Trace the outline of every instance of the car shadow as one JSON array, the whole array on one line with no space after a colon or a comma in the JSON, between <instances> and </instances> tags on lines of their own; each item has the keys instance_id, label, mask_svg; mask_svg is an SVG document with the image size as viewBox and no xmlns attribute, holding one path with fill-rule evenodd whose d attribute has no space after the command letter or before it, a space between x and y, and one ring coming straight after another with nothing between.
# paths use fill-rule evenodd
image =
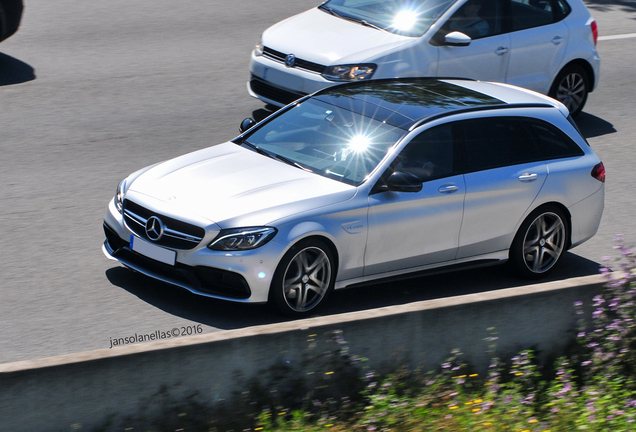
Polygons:
<instances>
[{"instance_id":1,"label":"car shadow","mask_svg":"<svg viewBox=\"0 0 636 432\"><path fill-rule=\"evenodd\" d=\"M6 54L0 53L0 86L12 85L27 82L36 79L35 70L27 64Z\"/></svg>"},{"instance_id":2,"label":"car shadow","mask_svg":"<svg viewBox=\"0 0 636 432\"><path fill-rule=\"evenodd\" d=\"M575 120L575 122L584 137L588 139L617 132L613 125L605 120L591 114L582 111Z\"/></svg>"},{"instance_id":3,"label":"car shadow","mask_svg":"<svg viewBox=\"0 0 636 432\"><path fill-rule=\"evenodd\" d=\"M592 10L604 11L610 9L615 6L620 7L623 12L636 12L636 3L632 0L585 0L586 7ZM636 19L636 17L633 18Z\"/></svg>"},{"instance_id":4,"label":"car shadow","mask_svg":"<svg viewBox=\"0 0 636 432\"><path fill-rule=\"evenodd\" d=\"M272 105L268 104L262 108L256 110L252 112L252 118L258 122L262 121L264 119L278 110L278 108Z\"/></svg>"},{"instance_id":5,"label":"car shadow","mask_svg":"<svg viewBox=\"0 0 636 432\"><path fill-rule=\"evenodd\" d=\"M410 303L414 302L462 295L522 286L538 282L521 279L510 272L506 266L491 267L437 274L393 282L379 283L336 291L320 310L318 315L324 316ZM147 303L168 313L188 320L224 330L236 329L287 321L291 320L279 314L265 305L260 305L236 303L208 298L192 294L186 290L160 282L122 267L114 267L106 270L106 276L112 284L129 292ZM600 264L568 252L563 257L558 267L546 278L539 282L546 282L599 274Z\"/></svg>"}]
</instances>

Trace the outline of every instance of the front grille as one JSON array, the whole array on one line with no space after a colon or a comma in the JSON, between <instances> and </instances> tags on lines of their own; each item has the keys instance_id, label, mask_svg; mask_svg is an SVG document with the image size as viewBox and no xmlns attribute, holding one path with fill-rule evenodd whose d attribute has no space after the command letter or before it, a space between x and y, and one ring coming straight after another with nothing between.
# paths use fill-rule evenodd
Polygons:
<instances>
[{"instance_id":1,"label":"front grille","mask_svg":"<svg viewBox=\"0 0 636 432\"><path fill-rule=\"evenodd\" d=\"M296 57L295 62L293 67L303 69L308 71L317 73L321 74L325 71L326 66L320 64L297 58ZM273 60L284 64L287 54L274 50L268 47L264 47L263 52L263 56Z\"/></svg>"},{"instance_id":2,"label":"front grille","mask_svg":"<svg viewBox=\"0 0 636 432\"><path fill-rule=\"evenodd\" d=\"M202 241L205 231L203 228L154 212L139 205L129 200L124 200L123 207L124 222L129 229L140 237L158 245L174 249L188 250L194 248ZM157 240L151 240L146 233L146 222L153 216L159 218L164 225L163 235Z\"/></svg>"},{"instance_id":3,"label":"front grille","mask_svg":"<svg viewBox=\"0 0 636 432\"><path fill-rule=\"evenodd\" d=\"M287 91L271 85L259 79L252 75L252 79L250 81L250 87L253 92L260 96L277 102L286 105L306 95L304 94Z\"/></svg>"}]
</instances>

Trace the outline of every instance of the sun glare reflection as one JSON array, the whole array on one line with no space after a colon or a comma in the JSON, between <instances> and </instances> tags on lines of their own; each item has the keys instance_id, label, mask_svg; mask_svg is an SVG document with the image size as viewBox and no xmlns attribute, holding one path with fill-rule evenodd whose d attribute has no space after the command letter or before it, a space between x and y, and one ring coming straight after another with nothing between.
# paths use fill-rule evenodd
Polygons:
<instances>
[{"instance_id":1,"label":"sun glare reflection","mask_svg":"<svg viewBox=\"0 0 636 432\"><path fill-rule=\"evenodd\" d=\"M392 26L398 30L404 31L408 31L412 29L415 25L418 18L418 14L412 10L406 9L402 10L395 15Z\"/></svg>"},{"instance_id":2,"label":"sun glare reflection","mask_svg":"<svg viewBox=\"0 0 636 432\"><path fill-rule=\"evenodd\" d=\"M361 152L365 151L368 147L370 143L370 141L368 137L364 135L357 135L352 137L349 143L349 145L350 149L356 152Z\"/></svg>"}]
</instances>

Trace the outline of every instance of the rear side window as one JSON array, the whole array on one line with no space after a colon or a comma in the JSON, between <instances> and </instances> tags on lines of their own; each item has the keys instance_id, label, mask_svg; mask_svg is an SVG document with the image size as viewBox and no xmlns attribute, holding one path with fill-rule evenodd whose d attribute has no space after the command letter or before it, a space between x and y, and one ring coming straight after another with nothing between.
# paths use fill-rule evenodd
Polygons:
<instances>
[{"instance_id":1,"label":"rear side window","mask_svg":"<svg viewBox=\"0 0 636 432\"><path fill-rule=\"evenodd\" d=\"M569 7L565 1L541 0L511 0L512 26L512 30L516 31L551 24L563 18L569 11Z\"/></svg>"},{"instance_id":2,"label":"rear side window","mask_svg":"<svg viewBox=\"0 0 636 432\"><path fill-rule=\"evenodd\" d=\"M582 149L564 133L550 124L536 121L529 121L529 127L535 139L540 154L543 159L553 159L582 156L584 153Z\"/></svg>"},{"instance_id":3,"label":"rear side window","mask_svg":"<svg viewBox=\"0 0 636 432\"><path fill-rule=\"evenodd\" d=\"M541 158L533 140L522 119L511 117L496 117L471 120L460 122L464 137L464 144L462 154L462 166L464 172L471 172L525 163L540 160Z\"/></svg>"}]
</instances>

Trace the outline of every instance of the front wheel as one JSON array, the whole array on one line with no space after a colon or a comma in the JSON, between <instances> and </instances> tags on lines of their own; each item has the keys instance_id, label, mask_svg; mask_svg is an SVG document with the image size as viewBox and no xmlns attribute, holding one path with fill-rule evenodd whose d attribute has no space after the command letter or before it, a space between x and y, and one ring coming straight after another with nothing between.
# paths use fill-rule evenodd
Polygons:
<instances>
[{"instance_id":1,"label":"front wheel","mask_svg":"<svg viewBox=\"0 0 636 432\"><path fill-rule=\"evenodd\" d=\"M584 68L575 64L564 67L555 80L549 94L552 97L563 103L569 109L571 116L576 116L582 111L587 99L589 91L589 78Z\"/></svg>"},{"instance_id":2,"label":"front wheel","mask_svg":"<svg viewBox=\"0 0 636 432\"><path fill-rule=\"evenodd\" d=\"M333 254L329 248L324 242L317 239L303 240L292 247L283 257L276 270L270 289L270 300L283 314L293 317L305 316L319 306L333 289L335 278L335 270Z\"/></svg>"},{"instance_id":3,"label":"front wheel","mask_svg":"<svg viewBox=\"0 0 636 432\"><path fill-rule=\"evenodd\" d=\"M510 260L517 271L524 277L533 279L540 278L553 268L565 251L568 245L568 230L567 219L561 210L555 206L545 206L534 211L522 224L513 242L510 252Z\"/></svg>"}]
</instances>

